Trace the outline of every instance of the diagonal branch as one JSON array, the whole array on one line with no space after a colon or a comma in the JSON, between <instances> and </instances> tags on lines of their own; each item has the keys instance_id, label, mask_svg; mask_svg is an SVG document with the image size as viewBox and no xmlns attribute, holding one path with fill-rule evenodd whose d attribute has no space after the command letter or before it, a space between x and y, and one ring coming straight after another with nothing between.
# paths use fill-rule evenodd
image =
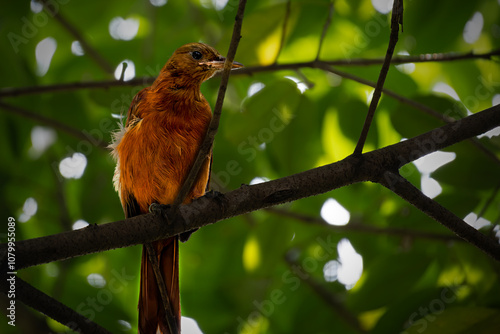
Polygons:
<instances>
[{"instance_id":1,"label":"diagonal branch","mask_svg":"<svg viewBox=\"0 0 500 334\"><path fill-rule=\"evenodd\" d=\"M113 73L113 69L111 65L89 44L83 36L74 25L73 25L58 11L58 7L54 7L48 0L41 0L45 10L61 24L75 39L79 41L81 46L85 53L86 53L107 73Z\"/></svg>"},{"instance_id":2,"label":"diagonal branch","mask_svg":"<svg viewBox=\"0 0 500 334\"><path fill-rule=\"evenodd\" d=\"M455 119L449 116L447 116L419 102L413 100L397 93L392 90L386 88L382 88L382 92L387 95L403 103L411 106L428 114L433 117L442 121L450 123L455 121ZM318 67L325 71L335 74L345 79L351 80L376 89L376 83L372 81L362 78L350 73L338 70L335 68L325 63L320 63Z\"/></svg>"},{"instance_id":3,"label":"diagonal branch","mask_svg":"<svg viewBox=\"0 0 500 334\"><path fill-rule=\"evenodd\" d=\"M100 148L107 150L107 143L92 137L90 138L85 134L81 131L77 129L53 119L40 115L28 110L15 106L5 103L0 101L0 108L10 113L23 116L23 117L31 119L54 128L61 131L65 132L70 135L84 141L87 141Z\"/></svg>"},{"instance_id":4,"label":"diagonal branch","mask_svg":"<svg viewBox=\"0 0 500 334\"><path fill-rule=\"evenodd\" d=\"M454 235L449 235L441 233L435 233L403 228L386 227L384 228L362 223L359 221L350 221L349 224L341 226L332 225L328 223L322 218L277 208L269 208L265 211L281 216L290 218L310 224L319 225L340 233L352 232L356 232L379 235L397 236L407 238L419 238L446 242L455 241L465 241Z\"/></svg>"},{"instance_id":5,"label":"diagonal branch","mask_svg":"<svg viewBox=\"0 0 500 334\"><path fill-rule=\"evenodd\" d=\"M283 23L281 36L280 43L275 59L274 64L276 64L283 48L285 44L285 41L287 32L287 28L290 15L291 11L291 0L288 0L285 6L285 13Z\"/></svg>"},{"instance_id":6,"label":"diagonal branch","mask_svg":"<svg viewBox=\"0 0 500 334\"><path fill-rule=\"evenodd\" d=\"M361 154L373 119L374 114L381 96L382 91L389 68L394 50L398 40L399 28L399 24L402 24L403 16L403 4L402 0L394 0L392 12L391 29L390 38L384 62L382 66L369 108L362 131L361 133L354 151L354 154Z\"/></svg>"},{"instance_id":7,"label":"diagonal branch","mask_svg":"<svg viewBox=\"0 0 500 334\"><path fill-rule=\"evenodd\" d=\"M191 167L187 176L172 205L176 209L185 199L192 187L198 175L199 171L207 156L209 156L218 127L222 110L222 106L232 66L240 38L242 23L246 0L240 0L233 30L233 34L225 63L215 108L212 119L202 144L198 152L196 159ZM164 280L159 267L155 250L150 243L145 243L149 261L151 262L161 295L162 302L165 312L165 317L171 333L179 333L176 320L171 307L170 299L167 292ZM171 218L176 220L176 210Z\"/></svg>"},{"instance_id":8,"label":"diagonal branch","mask_svg":"<svg viewBox=\"0 0 500 334\"><path fill-rule=\"evenodd\" d=\"M298 262L293 259L293 252L289 251L285 256L285 260L293 272L301 271L302 272L299 276L316 294L320 298L333 310L344 323L353 329L356 333L366 333L367 331L363 329L358 318L348 309L347 309L343 300L330 291L316 279L303 270Z\"/></svg>"},{"instance_id":9,"label":"diagonal branch","mask_svg":"<svg viewBox=\"0 0 500 334\"><path fill-rule=\"evenodd\" d=\"M224 195L222 199L202 197L187 205L179 205L179 214L171 224L165 224L161 217L150 214L142 215L111 223L90 226L82 229L39 238L16 242L16 264L18 269L102 251L144 243L166 238L238 215L311 196L323 193L358 182L371 181L389 185L390 180L379 180L404 165L421 157L492 129L500 124L500 104L488 109L405 141L360 155L352 155L340 161L279 179L250 186L245 185ZM475 245L500 262L500 246L494 239L485 239ZM0 247L0 262L6 262L7 246L3 243ZM446 226L447 215L431 215ZM475 230L470 234L481 234Z\"/></svg>"},{"instance_id":10,"label":"diagonal branch","mask_svg":"<svg viewBox=\"0 0 500 334\"><path fill-rule=\"evenodd\" d=\"M328 29L330 25L334 10L334 5L333 0L329 2L328 14L327 18L323 27L322 33L320 39L316 56L316 61L319 61L320 56L322 48Z\"/></svg>"},{"instance_id":11,"label":"diagonal branch","mask_svg":"<svg viewBox=\"0 0 500 334\"><path fill-rule=\"evenodd\" d=\"M97 81L81 82L77 82L58 84L39 86L17 87L19 88L8 87L0 89L0 97L13 97L25 95L40 94L51 92L61 92L84 89L92 89L103 88L105 89L113 87L132 86L146 86L152 84L156 77L139 77L128 81L112 80Z\"/></svg>"},{"instance_id":12,"label":"diagonal branch","mask_svg":"<svg viewBox=\"0 0 500 334\"><path fill-rule=\"evenodd\" d=\"M155 77L140 77L124 82L116 80L111 80L67 83L39 86L17 87L8 87L0 89L0 97L40 94L48 92L58 92L85 89L107 88L121 86L147 86L154 82ZM373 59L360 58L348 60L343 59L326 61L318 60L312 61L269 65L263 66L252 66L240 69L233 74L236 75L246 75L264 72L268 72L284 70L294 70L302 68L320 68L327 65L338 66L366 66L383 64L384 59ZM482 59L491 60L493 56L500 56L500 49L484 53L450 53L424 54L413 56L401 56L392 58L391 64L419 63L428 62L445 62L461 60L467 60Z\"/></svg>"},{"instance_id":13,"label":"diagonal branch","mask_svg":"<svg viewBox=\"0 0 500 334\"><path fill-rule=\"evenodd\" d=\"M428 106L401 95L393 91L383 87L382 92L400 102L408 105L446 123L451 123L456 121L456 119L443 113L441 113L434 109ZM341 76L342 78L351 80L375 88L376 84L371 81L346 72L341 71L336 69L331 66L321 62L318 66L322 69L331 73ZM473 137L468 139L475 146L496 164L500 165L500 159L489 149L476 138Z\"/></svg>"},{"instance_id":14,"label":"diagonal branch","mask_svg":"<svg viewBox=\"0 0 500 334\"><path fill-rule=\"evenodd\" d=\"M499 244L493 239L481 233L435 201L424 195L421 191L408 181L397 173L388 171L381 180L381 184L408 202L452 231L457 235L487 253L500 260L500 255Z\"/></svg>"},{"instance_id":15,"label":"diagonal branch","mask_svg":"<svg viewBox=\"0 0 500 334\"><path fill-rule=\"evenodd\" d=\"M391 64L419 63L434 62L445 62L463 60L479 59L492 60L494 56L500 56L500 48L492 51L484 53L476 53L472 52L460 53L453 52L449 53L438 53L415 55L392 57ZM357 66L366 66L383 64L384 59L366 59L360 58L358 59L353 59L349 61L326 61L331 65L337 65L342 66L346 65Z\"/></svg>"},{"instance_id":16,"label":"diagonal branch","mask_svg":"<svg viewBox=\"0 0 500 334\"><path fill-rule=\"evenodd\" d=\"M242 26L246 0L240 0L238 9L235 20L232 37L225 63L219 90L214 110L212 119L195 161L172 206L175 207L182 203L191 189L202 165L212 149L215 136L217 132L222 111L222 107L232 66L241 35L241 30Z\"/></svg>"},{"instance_id":17,"label":"diagonal branch","mask_svg":"<svg viewBox=\"0 0 500 334\"><path fill-rule=\"evenodd\" d=\"M51 318L68 327L74 331L81 333L111 334L107 330L53 298L40 291L15 275L10 276L15 280L15 294L16 301L21 301L26 305L45 314ZM8 275L4 273L1 277L0 285L2 293L7 294L10 288L10 281L7 281Z\"/></svg>"}]
</instances>

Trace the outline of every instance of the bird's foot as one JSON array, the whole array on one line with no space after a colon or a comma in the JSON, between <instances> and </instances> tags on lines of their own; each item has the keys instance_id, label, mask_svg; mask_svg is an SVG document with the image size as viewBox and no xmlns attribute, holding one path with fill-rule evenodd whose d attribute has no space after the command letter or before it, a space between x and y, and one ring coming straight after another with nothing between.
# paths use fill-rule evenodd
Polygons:
<instances>
[{"instance_id":1,"label":"bird's foot","mask_svg":"<svg viewBox=\"0 0 500 334\"><path fill-rule=\"evenodd\" d=\"M169 216L169 214L171 209L171 205L167 204L168 205L163 204L153 203L149 206L149 212L154 214L155 215L163 217L167 223L168 224L170 223Z\"/></svg>"},{"instance_id":2,"label":"bird's foot","mask_svg":"<svg viewBox=\"0 0 500 334\"><path fill-rule=\"evenodd\" d=\"M226 210L227 204L227 200L224 194L218 191L214 190L209 190L205 195L206 198L210 199L214 199L217 203L223 212Z\"/></svg>"},{"instance_id":3,"label":"bird's foot","mask_svg":"<svg viewBox=\"0 0 500 334\"><path fill-rule=\"evenodd\" d=\"M197 228L195 229L181 233L180 235L179 233L179 239L181 242L185 242L188 241L192 233L193 233L199 229Z\"/></svg>"}]
</instances>

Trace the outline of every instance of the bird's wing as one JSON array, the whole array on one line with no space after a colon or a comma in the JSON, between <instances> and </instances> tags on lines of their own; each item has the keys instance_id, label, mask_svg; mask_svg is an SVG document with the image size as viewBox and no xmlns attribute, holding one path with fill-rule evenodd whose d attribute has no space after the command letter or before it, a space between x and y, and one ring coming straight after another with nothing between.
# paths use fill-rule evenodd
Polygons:
<instances>
[{"instance_id":1,"label":"bird's wing","mask_svg":"<svg viewBox=\"0 0 500 334\"><path fill-rule=\"evenodd\" d=\"M143 103L143 98L145 94L147 94L149 87L146 87L137 93L134 97L129 108L127 115L127 119L125 127L134 126L136 122L141 120L144 117L142 117L145 112L145 106L147 106Z\"/></svg>"}]
</instances>

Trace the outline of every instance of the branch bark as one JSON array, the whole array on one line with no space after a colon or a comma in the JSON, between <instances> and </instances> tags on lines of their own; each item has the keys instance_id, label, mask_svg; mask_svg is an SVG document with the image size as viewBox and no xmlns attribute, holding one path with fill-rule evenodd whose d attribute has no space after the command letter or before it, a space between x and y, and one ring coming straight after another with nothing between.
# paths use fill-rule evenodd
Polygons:
<instances>
[{"instance_id":1,"label":"branch bark","mask_svg":"<svg viewBox=\"0 0 500 334\"><path fill-rule=\"evenodd\" d=\"M354 154L361 154L375 113L379 101L381 96L386 77L388 72L395 47L398 41L399 30L399 26L403 21L403 0L394 0L392 12L391 27L390 38L384 62L381 69L373 95L370 104L369 108L361 133L354 151Z\"/></svg>"},{"instance_id":2,"label":"branch bark","mask_svg":"<svg viewBox=\"0 0 500 334\"><path fill-rule=\"evenodd\" d=\"M500 125L500 104L488 109L405 141L360 155L352 155L340 161L279 179L250 186L245 185L237 189L224 194L223 198L211 198L203 197L187 205L181 205L178 209L180 213L172 223L167 225L161 217L151 214L147 214L111 223L90 226L80 230L17 242L16 247L18 269L102 251L149 242L165 238L241 214L319 194L358 182L369 181L389 185L391 173L396 174L400 167L423 156L482 133ZM500 261L500 245L493 239L479 237L480 231L466 229L467 233L473 234L481 243L473 243L494 258ZM444 221L451 216L432 212L436 207L423 211L449 228L448 223ZM0 250L0 260L6 262L6 245L2 244ZM454 217L454 224L467 225L461 219L459 224ZM410 202L413 198L404 198ZM465 237L462 232L459 237Z\"/></svg>"},{"instance_id":3,"label":"branch bark","mask_svg":"<svg viewBox=\"0 0 500 334\"><path fill-rule=\"evenodd\" d=\"M241 36L241 30L243 21L243 17L246 4L246 0L240 0L238 9L235 20L232 37L224 66L224 68L217 98L212 118L206 134L195 161L188 174L172 206L176 207L183 202L191 189L198 175L200 169L206 158L212 149L215 136L217 132L222 111L223 104L228 82L234 59Z\"/></svg>"},{"instance_id":4,"label":"branch bark","mask_svg":"<svg viewBox=\"0 0 500 334\"><path fill-rule=\"evenodd\" d=\"M342 321L357 333L366 333L367 331L363 329L358 319L345 305L343 300L328 289L316 279L307 273L303 273L303 275L299 276L316 294L321 299L328 305L339 318ZM289 251L285 256L285 260L292 271L296 270L301 267L299 263L293 259L294 257L293 251Z\"/></svg>"},{"instance_id":5,"label":"branch bark","mask_svg":"<svg viewBox=\"0 0 500 334\"><path fill-rule=\"evenodd\" d=\"M457 235L485 252L500 262L500 245L495 241L489 237L481 233L458 217L453 213L442 206L437 202L424 195L421 191L408 181L397 173L387 172L384 179L383 185L411 204L449 229Z\"/></svg>"},{"instance_id":6,"label":"branch bark","mask_svg":"<svg viewBox=\"0 0 500 334\"><path fill-rule=\"evenodd\" d=\"M334 4L333 0L329 3L327 18L324 25L318 46L318 48L315 60L319 60L323 44L327 34L328 28L330 27L331 21L334 11Z\"/></svg>"},{"instance_id":7,"label":"branch bark","mask_svg":"<svg viewBox=\"0 0 500 334\"><path fill-rule=\"evenodd\" d=\"M53 298L40 291L15 275L11 277L15 278L15 287L16 299L22 302L26 305L37 310L43 310L44 314L77 332L82 333L111 334L110 332ZM9 290L9 283L7 280L7 275L5 271L1 278L0 286L1 290L5 295Z\"/></svg>"},{"instance_id":8,"label":"branch bark","mask_svg":"<svg viewBox=\"0 0 500 334\"><path fill-rule=\"evenodd\" d=\"M26 109L11 105L0 101L0 108L12 114L20 115L26 118L31 119L64 132L72 136L81 140L89 142L103 150L107 150L108 144L100 140L94 138L90 138L78 129L65 124L58 121L57 120L40 115Z\"/></svg>"},{"instance_id":9,"label":"branch bark","mask_svg":"<svg viewBox=\"0 0 500 334\"><path fill-rule=\"evenodd\" d=\"M18 87L8 87L0 89L0 97L12 97L24 95L39 94L50 92L58 92L85 89L107 88L119 86L144 86L149 85L154 82L155 77L140 77L124 82L117 80L94 81L84 82L77 82L58 84L40 86ZM358 58L359 59L320 60L259 66L251 66L237 70L234 75L248 75L263 72L268 72L284 70L294 70L302 68L322 68L322 66L370 66L383 64L384 59L376 59ZM463 60L469 60L482 59L491 60L493 56L500 56L500 48L486 53L450 53L424 54L413 56L400 56L391 58L391 64L419 63L430 62L445 62Z\"/></svg>"},{"instance_id":10,"label":"branch bark","mask_svg":"<svg viewBox=\"0 0 500 334\"><path fill-rule=\"evenodd\" d=\"M331 225L320 217L299 213L277 208L268 208L266 211L277 215L290 218L309 224L313 224L322 226L338 233L344 233L355 232L369 234L392 236L415 239L416 238L426 239L445 242L451 242L453 241L464 242L466 241L452 234L435 233L403 228L387 227L383 228L367 224L359 220L353 219L350 220L349 224L341 226Z\"/></svg>"},{"instance_id":11,"label":"branch bark","mask_svg":"<svg viewBox=\"0 0 500 334\"><path fill-rule=\"evenodd\" d=\"M76 27L68 21L65 17L61 15L57 7L53 7L51 3L46 0L42 0L41 2L43 5L45 10L61 24L75 39L79 41L81 46L85 53L87 53L105 72L110 74L114 71L111 65L91 46Z\"/></svg>"}]
</instances>

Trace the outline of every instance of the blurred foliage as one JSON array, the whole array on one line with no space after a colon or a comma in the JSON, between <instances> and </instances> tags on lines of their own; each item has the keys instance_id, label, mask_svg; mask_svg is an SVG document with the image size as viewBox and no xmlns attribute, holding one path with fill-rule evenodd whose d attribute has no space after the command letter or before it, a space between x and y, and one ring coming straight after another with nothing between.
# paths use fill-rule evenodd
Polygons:
<instances>
[{"instance_id":1,"label":"blurred foliage","mask_svg":"<svg viewBox=\"0 0 500 334\"><path fill-rule=\"evenodd\" d=\"M498 264L469 244L410 236L415 232L450 234L446 229L379 185L358 184L285 205L281 209L319 218L323 202L332 197L350 213L351 224L360 224L361 231L338 231L333 227L314 225L263 210L200 229L181 249L181 295L183 315L195 319L203 333L359 333L324 297L333 294L343 310L358 319L362 329L374 333L459 333L491 333L499 327L500 289ZM213 180L224 189L233 189L258 177L274 179L340 160L352 152L364 122L371 88L313 68L232 76L214 151ZM69 230L77 219L97 224L123 219L123 212L111 182L115 163L106 150L58 130L55 142L38 153L35 132L51 126L0 110L1 194L0 208L6 225L8 215L17 218L17 240L33 238ZM155 76L173 51L184 43L204 41L226 54L238 1L209 1L150 1L167 4L157 7L148 1L128 0L113 2L51 0L57 12L67 19L114 69L126 58L135 64L135 77ZM140 246L136 246L20 270L20 277L113 332L134 333L137 329ZM46 12L34 13L39 6L33 2L3 1L0 17L0 87L17 87L114 79L88 55L78 56L71 52L74 37ZM500 3L496 0L463 1L439 0L405 1L404 30L395 51L410 54L488 52L500 47ZM478 112L500 101L500 67L497 59L418 63L413 69L391 67L385 87L452 117ZM448 148L457 158L430 174L443 190L435 199L462 218L472 213L489 223L482 231L493 235L500 216L499 165L468 141ZM117 121L111 115L125 112L138 87L126 86L106 89L85 89L2 98L2 102L13 104L108 141ZM319 58L323 60L384 57L388 41L390 15L377 12L370 0L335 0L333 16ZM248 66L272 64L277 59L287 1L261 0L247 3L241 40L236 59ZM329 7L329 0L292 0L284 44L277 60L278 64L314 60ZM440 120L383 95L364 151L393 144L442 125ZM324 264L339 259L338 242L346 237L362 257L363 271L360 280L352 287L324 277ZM23 322L40 321L56 333L67 329L37 312L26 311L18 304L18 327L13 328L0 320L1 333L23 332ZM109 33L110 21L117 17L139 21L138 33L130 40L115 40ZM76 152L84 153L87 163L80 179L63 179L57 166ZM46 75L38 75L35 47L49 36L58 44ZM380 66L345 66L342 70L376 82ZM464 28L480 12L481 34L472 44L463 40ZM423 177L413 163L403 167L401 173L420 188ZM362 231L363 226L406 229L408 237ZM214 105L219 82L214 78L201 87L208 101ZM498 160L500 149L499 136L478 139ZM20 222L27 197L37 202L37 212L25 222ZM456 94L455 98L432 89L440 82L450 86ZM320 294L302 279L305 274L325 290ZM100 274L105 281L88 282L91 273ZM287 253L300 267L293 270L285 259Z\"/></svg>"}]
</instances>

